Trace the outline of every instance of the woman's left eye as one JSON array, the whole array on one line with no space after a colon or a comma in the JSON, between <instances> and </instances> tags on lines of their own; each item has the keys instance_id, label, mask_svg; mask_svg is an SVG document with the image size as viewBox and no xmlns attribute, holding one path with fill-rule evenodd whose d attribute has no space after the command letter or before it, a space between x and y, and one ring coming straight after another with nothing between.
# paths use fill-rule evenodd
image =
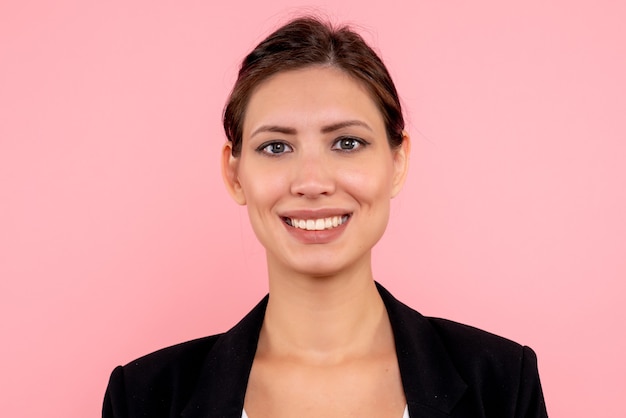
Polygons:
<instances>
[{"instance_id":1,"label":"woman's left eye","mask_svg":"<svg viewBox=\"0 0 626 418\"><path fill-rule=\"evenodd\" d=\"M337 139L335 143L333 144L332 149L344 151L351 151L359 148L366 145L365 141L357 138L351 137L342 137Z\"/></svg>"}]
</instances>

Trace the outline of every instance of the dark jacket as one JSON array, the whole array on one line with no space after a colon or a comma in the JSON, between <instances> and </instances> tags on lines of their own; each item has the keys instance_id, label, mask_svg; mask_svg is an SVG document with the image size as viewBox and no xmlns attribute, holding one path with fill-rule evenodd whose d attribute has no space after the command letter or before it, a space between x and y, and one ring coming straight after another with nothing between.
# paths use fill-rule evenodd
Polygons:
<instances>
[{"instance_id":1,"label":"dark jacket","mask_svg":"<svg viewBox=\"0 0 626 418\"><path fill-rule=\"evenodd\" d=\"M478 329L446 320L425 317L397 300L379 284L378 289L386 307L394 335L398 361L405 394L411 418L464 417L547 417L534 351L514 342ZM267 295L253 310L228 332L191 341L163 349L138 359L113 371L105 396L103 410L103 418L154 417L240 418L249 376L268 299Z\"/></svg>"}]
</instances>

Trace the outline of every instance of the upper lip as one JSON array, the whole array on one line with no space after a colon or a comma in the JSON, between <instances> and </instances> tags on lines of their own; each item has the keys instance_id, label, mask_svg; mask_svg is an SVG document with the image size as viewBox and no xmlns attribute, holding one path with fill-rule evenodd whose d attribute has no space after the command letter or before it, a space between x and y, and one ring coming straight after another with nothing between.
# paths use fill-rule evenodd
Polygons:
<instances>
[{"instance_id":1,"label":"upper lip","mask_svg":"<svg viewBox=\"0 0 626 418\"><path fill-rule=\"evenodd\" d=\"M280 216L285 218L300 219L305 220L310 219L314 219L327 218L335 216L341 216L348 215L352 213L352 211L343 209L329 208L327 209L311 209L291 210L280 213Z\"/></svg>"}]
</instances>

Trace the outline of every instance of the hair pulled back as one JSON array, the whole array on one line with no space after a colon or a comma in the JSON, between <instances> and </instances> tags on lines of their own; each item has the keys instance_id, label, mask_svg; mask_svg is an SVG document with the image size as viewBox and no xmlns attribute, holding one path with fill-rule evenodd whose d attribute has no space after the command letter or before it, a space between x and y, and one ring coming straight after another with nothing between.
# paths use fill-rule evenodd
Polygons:
<instances>
[{"instance_id":1,"label":"hair pulled back","mask_svg":"<svg viewBox=\"0 0 626 418\"><path fill-rule=\"evenodd\" d=\"M226 136L232 144L232 156L239 156L241 151L243 125L247 104L256 87L265 80L276 73L317 65L329 65L342 70L363 84L369 92L381 111L385 124L389 143L392 148L399 146L403 138L404 120L397 92L389 73L381 59L366 43L361 36L346 26L335 28L331 24L314 17L302 17L291 21L278 29L261 42L242 62L235 85L224 110L223 123Z\"/></svg>"}]
</instances>

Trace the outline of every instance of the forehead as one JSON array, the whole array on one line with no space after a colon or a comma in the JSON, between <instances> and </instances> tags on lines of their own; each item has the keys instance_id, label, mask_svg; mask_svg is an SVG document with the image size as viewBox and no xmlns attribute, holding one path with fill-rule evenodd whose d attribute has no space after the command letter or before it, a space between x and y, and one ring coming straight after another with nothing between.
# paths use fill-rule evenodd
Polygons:
<instances>
[{"instance_id":1,"label":"forehead","mask_svg":"<svg viewBox=\"0 0 626 418\"><path fill-rule=\"evenodd\" d=\"M319 124L338 121L344 119L362 119L375 128L384 128L383 117L367 88L358 80L340 69L330 66L317 66L277 73L260 84L251 95L247 108L244 123L244 136L258 124L269 123L295 125Z\"/></svg>"}]
</instances>

